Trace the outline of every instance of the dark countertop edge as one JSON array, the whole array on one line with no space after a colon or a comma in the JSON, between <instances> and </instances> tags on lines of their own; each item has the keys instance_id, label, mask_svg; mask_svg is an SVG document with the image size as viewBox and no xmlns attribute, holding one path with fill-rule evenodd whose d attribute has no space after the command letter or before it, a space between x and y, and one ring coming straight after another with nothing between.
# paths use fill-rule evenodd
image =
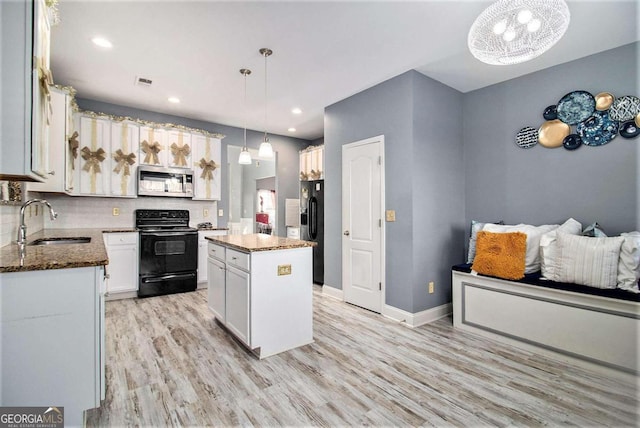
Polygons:
<instances>
[{"instance_id":1,"label":"dark countertop edge","mask_svg":"<svg viewBox=\"0 0 640 428\"><path fill-rule=\"evenodd\" d=\"M236 250L247 253L258 252L271 251L284 250L304 248L311 248L318 243L308 241L304 241L300 240L302 244L291 246L277 246L258 248L249 248L234 244L218 240L215 236L211 237L206 237L206 239L220 245Z\"/></svg>"},{"instance_id":2,"label":"dark countertop edge","mask_svg":"<svg viewBox=\"0 0 640 428\"><path fill-rule=\"evenodd\" d=\"M14 273L47 270L70 269L76 268L93 267L104 266L108 265L108 258L103 260L99 260L84 262L76 262L52 264L45 264L25 266L16 266L0 267L0 273Z\"/></svg>"},{"instance_id":3,"label":"dark countertop edge","mask_svg":"<svg viewBox=\"0 0 640 428\"><path fill-rule=\"evenodd\" d=\"M227 227L197 227L198 231L227 231L230 229Z\"/></svg>"}]
</instances>

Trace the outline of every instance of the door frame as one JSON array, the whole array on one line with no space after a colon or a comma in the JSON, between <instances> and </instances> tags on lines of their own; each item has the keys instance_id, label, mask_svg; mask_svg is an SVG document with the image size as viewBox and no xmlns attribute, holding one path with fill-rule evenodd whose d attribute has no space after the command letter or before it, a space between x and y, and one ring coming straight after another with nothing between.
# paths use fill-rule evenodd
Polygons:
<instances>
[{"instance_id":1,"label":"door frame","mask_svg":"<svg viewBox=\"0 0 640 428\"><path fill-rule=\"evenodd\" d=\"M385 139L384 134L368 138L343 145L341 155L341 166L344 159L345 150L351 148L374 143L378 143L380 147L380 213L381 225L380 230L381 234L380 245L380 259L381 300L380 304L381 311L381 315L385 315L386 299L386 222L385 213L386 209L385 186L386 179L385 160ZM341 243L341 258L344 250L341 235L340 239ZM341 279L344 281L344 277L343 273L345 268L343 265L342 268ZM340 233L342 236L343 228L343 224L341 219ZM344 297L344 282L341 285ZM343 193L341 188L341 199ZM341 201L341 212L342 210L342 199Z\"/></svg>"}]
</instances>

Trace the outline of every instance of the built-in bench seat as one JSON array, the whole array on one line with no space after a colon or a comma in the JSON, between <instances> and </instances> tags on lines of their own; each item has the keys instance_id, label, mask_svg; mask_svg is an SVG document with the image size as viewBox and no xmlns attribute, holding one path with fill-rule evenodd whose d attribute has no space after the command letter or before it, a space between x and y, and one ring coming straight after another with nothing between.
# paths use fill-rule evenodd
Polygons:
<instances>
[{"instance_id":1,"label":"built-in bench seat","mask_svg":"<svg viewBox=\"0 0 640 428\"><path fill-rule=\"evenodd\" d=\"M528 275L520 281L506 280L472 273L469 264L453 266L452 274L454 326L516 345L529 348L533 347L566 359L574 359L600 367L606 367L637 375L639 371L640 343L640 295L620 289L605 290L574 284L557 283L541 279L539 273Z\"/></svg>"}]
</instances>

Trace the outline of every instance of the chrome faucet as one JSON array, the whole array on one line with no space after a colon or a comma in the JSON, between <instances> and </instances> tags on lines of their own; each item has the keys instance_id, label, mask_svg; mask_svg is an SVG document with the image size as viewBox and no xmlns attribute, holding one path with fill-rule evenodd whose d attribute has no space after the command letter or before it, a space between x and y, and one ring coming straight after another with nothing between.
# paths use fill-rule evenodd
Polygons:
<instances>
[{"instance_id":1,"label":"chrome faucet","mask_svg":"<svg viewBox=\"0 0 640 428\"><path fill-rule=\"evenodd\" d=\"M24 245L26 241L27 229L25 222L25 217L24 215L26 207L34 203L40 203L45 205L49 208L51 220L55 220L58 215L54 210L50 204L50 203L43 199L32 199L27 201L21 206L20 213L20 225L18 230L17 243L20 245Z\"/></svg>"}]
</instances>

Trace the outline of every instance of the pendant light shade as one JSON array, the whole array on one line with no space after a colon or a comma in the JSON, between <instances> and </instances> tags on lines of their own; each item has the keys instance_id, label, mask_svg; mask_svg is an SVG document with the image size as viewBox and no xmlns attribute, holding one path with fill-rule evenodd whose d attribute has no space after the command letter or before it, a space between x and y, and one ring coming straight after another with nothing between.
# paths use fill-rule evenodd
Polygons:
<instances>
[{"instance_id":1,"label":"pendant light shade","mask_svg":"<svg viewBox=\"0 0 640 428\"><path fill-rule=\"evenodd\" d=\"M265 158L272 158L274 154L273 149L269 141L267 130L267 58L274 52L267 48L263 48L258 51L264 56L265 62L265 87L265 101L264 124L264 137L263 141L260 145L259 150L259 156Z\"/></svg>"},{"instance_id":2,"label":"pendant light shade","mask_svg":"<svg viewBox=\"0 0 640 428\"><path fill-rule=\"evenodd\" d=\"M569 26L570 16L569 8L564 0L498 0L482 12L474 22L468 35L468 46L471 52L478 60L491 65L508 65L520 63L531 60L547 51L561 39Z\"/></svg>"},{"instance_id":3,"label":"pendant light shade","mask_svg":"<svg viewBox=\"0 0 640 428\"><path fill-rule=\"evenodd\" d=\"M251 155L247 147L247 140L246 133L247 135L246 124L246 115L247 117L246 108L247 88L246 84L247 80L247 76L251 74L251 70L242 68L240 72L244 77L244 139L244 143L243 147L239 156L238 163L244 165L248 165L252 163Z\"/></svg>"}]
</instances>

